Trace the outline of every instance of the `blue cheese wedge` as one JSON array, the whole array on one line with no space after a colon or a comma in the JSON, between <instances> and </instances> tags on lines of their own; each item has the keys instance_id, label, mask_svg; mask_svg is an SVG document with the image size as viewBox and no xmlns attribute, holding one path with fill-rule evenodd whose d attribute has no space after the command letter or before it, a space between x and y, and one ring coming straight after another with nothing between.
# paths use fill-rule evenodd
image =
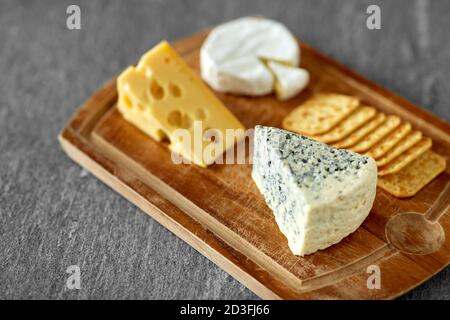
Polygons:
<instances>
[{"instance_id":1,"label":"blue cheese wedge","mask_svg":"<svg viewBox=\"0 0 450 320\"><path fill-rule=\"evenodd\" d=\"M275 219L282 233L286 236L291 251L296 255L302 256L328 247L339 242L345 237L357 229L368 215L372 207L376 192L377 176L377 167L375 162L372 158L346 150L339 150L325 144L291 132L271 127L257 126L255 130L254 149L252 177L267 203L274 213Z\"/></svg>"}]
</instances>

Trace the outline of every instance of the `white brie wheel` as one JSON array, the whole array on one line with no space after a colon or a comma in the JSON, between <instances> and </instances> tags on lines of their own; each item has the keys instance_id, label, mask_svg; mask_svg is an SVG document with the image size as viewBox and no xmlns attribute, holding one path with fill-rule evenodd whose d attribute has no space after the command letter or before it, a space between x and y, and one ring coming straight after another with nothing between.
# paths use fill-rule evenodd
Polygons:
<instances>
[{"instance_id":1,"label":"white brie wheel","mask_svg":"<svg viewBox=\"0 0 450 320\"><path fill-rule=\"evenodd\" d=\"M297 68L300 62L300 49L296 39L285 26L278 22L272 20L254 17L245 17L220 25L212 30L202 46L200 54L201 74L203 79L216 91L255 96L267 95L276 90L278 98L283 100L288 99L296 95L307 85L309 77L304 69Z\"/></svg>"}]
</instances>

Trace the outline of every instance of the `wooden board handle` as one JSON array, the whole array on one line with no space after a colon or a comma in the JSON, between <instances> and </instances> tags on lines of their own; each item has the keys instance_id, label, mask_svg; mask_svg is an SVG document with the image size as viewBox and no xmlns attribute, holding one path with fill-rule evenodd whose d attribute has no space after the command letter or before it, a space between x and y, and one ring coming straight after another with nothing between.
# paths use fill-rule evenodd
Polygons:
<instances>
[{"instance_id":1,"label":"wooden board handle","mask_svg":"<svg viewBox=\"0 0 450 320\"><path fill-rule=\"evenodd\" d=\"M450 206L450 183L447 183L447 184L443 191L438 198L434 203L427 211L425 215L426 218L431 222L437 222L441 216L447 212Z\"/></svg>"}]
</instances>

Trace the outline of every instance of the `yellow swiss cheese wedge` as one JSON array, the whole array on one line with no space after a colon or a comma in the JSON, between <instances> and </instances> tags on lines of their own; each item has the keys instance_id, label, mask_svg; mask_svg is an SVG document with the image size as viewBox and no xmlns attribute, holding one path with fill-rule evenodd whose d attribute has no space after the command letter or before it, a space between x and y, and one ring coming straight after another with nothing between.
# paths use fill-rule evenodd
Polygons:
<instances>
[{"instance_id":1,"label":"yellow swiss cheese wedge","mask_svg":"<svg viewBox=\"0 0 450 320\"><path fill-rule=\"evenodd\" d=\"M227 150L244 137L244 127L192 70L185 63L172 47L167 42L163 41L148 52L143 56L136 67L129 67L118 77L117 82L119 96L118 107L124 118L159 142L167 137L170 141L169 149L186 159L200 166L205 167L215 162Z\"/></svg>"}]
</instances>

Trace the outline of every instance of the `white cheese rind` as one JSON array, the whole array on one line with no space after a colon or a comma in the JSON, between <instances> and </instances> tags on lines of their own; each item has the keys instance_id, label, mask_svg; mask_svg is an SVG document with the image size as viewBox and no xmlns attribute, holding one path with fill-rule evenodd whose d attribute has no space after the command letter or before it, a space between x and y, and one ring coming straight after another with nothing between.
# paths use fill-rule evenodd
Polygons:
<instances>
[{"instance_id":1,"label":"white cheese rind","mask_svg":"<svg viewBox=\"0 0 450 320\"><path fill-rule=\"evenodd\" d=\"M281 129L257 126L255 133L255 140L252 177L275 216L276 221L281 231L287 238L290 249L294 254L303 256L328 247L338 242L358 228L370 212L376 194L377 167L374 159L345 150L338 150L321 143Z\"/></svg>"},{"instance_id":2,"label":"white cheese rind","mask_svg":"<svg viewBox=\"0 0 450 320\"><path fill-rule=\"evenodd\" d=\"M293 67L282 64L275 62L271 61L266 64L272 72L275 77L275 89L277 96L279 100L287 100L297 95L308 85L310 77L308 71L302 68Z\"/></svg>"},{"instance_id":3,"label":"white cheese rind","mask_svg":"<svg viewBox=\"0 0 450 320\"><path fill-rule=\"evenodd\" d=\"M202 78L213 88L217 91L257 96L268 94L274 90L274 81L272 73L268 70L263 61L278 61L294 66L299 66L300 51L297 41L284 25L272 20L253 17L245 17L220 25L212 30L202 46L200 54L201 72Z\"/></svg>"}]
</instances>

